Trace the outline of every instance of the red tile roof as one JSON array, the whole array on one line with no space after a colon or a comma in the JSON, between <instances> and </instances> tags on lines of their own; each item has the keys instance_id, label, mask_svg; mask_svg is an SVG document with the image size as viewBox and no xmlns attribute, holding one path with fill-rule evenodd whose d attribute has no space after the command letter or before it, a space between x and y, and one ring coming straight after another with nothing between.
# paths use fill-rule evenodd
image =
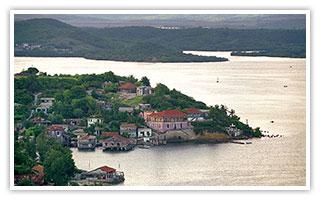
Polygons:
<instances>
[{"instance_id":1,"label":"red tile roof","mask_svg":"<svg viewBox=\"0 0 320 200\"><path fill-rule=\"evenodd\" d=\"M96 137L92 135L84 135L86 136L82 136L79 140L83 140L96 139Z\"/></svg>"},{"instance_id":2,"label":"red tile roof","mask_svg":"<svg viewBox=\"0 0 320 200\"><path fill-rule=\"evenodd\" d=\"M186 117L186 114L183 112L179 110L164 110L164 111L153 113L148 116L150 117Z\"/></svg>"},{"instance_id":3,"label":"red tile roof","mask_svg":"<svg viewBox=\"0 0 320 200\"><path fill-rule=\"evenodd\" d=\"M202 114L204 113L199 110L200 109L192 108L188 108L185 112L188 114Z\"/></svg>"},{"instance_id":4,"label":"red tile roof","mask_svg":"<svg viewBox=\"0 0 320 200\"><path fill-rule=\"evenodd\" d=\"M119 133L117 132L103 132L101 135L101 137L113 137L119 135Z\"/></svg>"},{"instance_id":5,"label":"red tile roof","mask_svg":"<svg viewBox=\"0 0 320 200\"><path fill-rule=\"evenodd\" d=\"M103 166L96 169L101 169L99 170L103 171L107 173L111 173L116 172L116 169L106 166Z\"/></svg>"},{"instance_id":6,"label":"red tile roof","mask_svg":"<svg viewBox=\"0 0 320 200\"><path fill-rule=\"evenodd\" d=\"M41 165L34 165L36 166L32 167L32 170L40 174L43 174L44 172L44 167Z\"/></svg>"},{"instance_id":7,"label":"red tile roof","mask_svg":"<svg viewBox=\"0 0 320 200\"><path fill-rule=\"evenodd\" d=\"M132 84L134 83L128 82L126 83L124 83L119 86L119 89L128 90L136 89L136 85Z\"/></svg>"},{"instance_id":8,"label":"red tile roof","mask_svg":"<svg viewBox=\"0 0 320 200\"><path fill-rule=\"evenodd\" d=\"M54 125L50 126L47 130L50 131L64 131L64 128L62 126L58 125Z\"/></svg>"},{"instance_id":9,"label":"red tile roof","mask_svg":"<svg viewBox=\"0 0 320 200\"><path fill-rule=\"evenodd\" d=\"M133 129L137 128L137 125L133 123L122 123L120 126L120 128L129 128Z\"/></svg>"}]
</instances>

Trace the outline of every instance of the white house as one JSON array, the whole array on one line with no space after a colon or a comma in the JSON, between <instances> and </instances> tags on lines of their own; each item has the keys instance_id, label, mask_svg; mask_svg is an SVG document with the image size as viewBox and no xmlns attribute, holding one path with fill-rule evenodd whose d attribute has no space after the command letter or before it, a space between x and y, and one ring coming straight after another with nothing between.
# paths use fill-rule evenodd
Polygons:
<instances>
[{"instance_id":1,"label":"white house","mask_svg":"<svg viewBox=\"0 0 320 200\"><path fill-rule=\"evenodd\" d=\"M97 124L102 123L102 119L94 117L89 117L91 118L87 118L87 125L89 128L92 124L93 125Z\"/></svg>"},{"instance_id":2,"label":"white house","mask_svg":"<svg viewBox=\"0 0 320 200\"><path fill-rule=\"evenodd\" d=\"M137 129L137 138L143 138L144 142L150 142L150 138L152 135L152 129L145 127L141 127Z\"/></svg>"},{"instance_id":3,"label":"white house","mask_svg":"<svg viewBox=\"0 0 320 200\"><path fill-rule=\"evenodd\" d=\"M132 113L134 112L134 108L132 107L119 107L118 111L119 109L119 112L123 112Z\"/></svg>"},{"instance_id":4,"label":"white house","mask_svg":"<svg viewBox=\"0 0 320 200\"><path fill-rule=\"evenodd\" d=\"M237 128L236 127L234 124L232 124L228 127L226 127L226 130L229 136L234 137L236 137L242 135L243 131Z\"/></svg>"},{"instance_id":5,"label":"white house","mask_svg":"<svg viewBox=\"0 0 320 200\"><path fill-rule=\"evenodd\" d=\"M55 101L55 98L45 97L41 98L40 99L40 103L46 103L52 106Z\"/></svg>"},{"instance_id":6,"label":"white house","mask_svg":"<svg viewBox=\"0 0 320 200\"><path fill-rule=\"evenodd\" d=\"M152 87L148 86L141 86L137 87L137 91L136 89L137 95L141 96L145 95L149 95L152 94L152 89L153 91Z\"/></svg>"}]
</instances>

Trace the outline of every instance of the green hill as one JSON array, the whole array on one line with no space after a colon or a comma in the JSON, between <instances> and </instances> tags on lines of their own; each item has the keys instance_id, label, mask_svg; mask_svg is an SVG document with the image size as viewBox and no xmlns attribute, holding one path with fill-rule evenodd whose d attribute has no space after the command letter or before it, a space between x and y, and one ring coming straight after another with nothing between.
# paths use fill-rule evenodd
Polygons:
<instances>
[{"instance_id":1,"label":"green hill","mask_svg":"<svg viewBox=\"0 0 320 200\"><path fill-rule=\"evenodd\" d=\"M218 29L200 28L177 29L173 30L162 29L150 27L126 27L104 28L87 28L75 27L53 19L33 19L21 21L16 21L14 28L15 56L78 56L92 59L145 62L206 62L225 61L228 59L223 58L189 55L183 54L182 51L246 51L259 51L259 55L289 57L305 57L305 30L292 30L242 29L230 29L222 28Z\"/></svg>"}]
</instances>

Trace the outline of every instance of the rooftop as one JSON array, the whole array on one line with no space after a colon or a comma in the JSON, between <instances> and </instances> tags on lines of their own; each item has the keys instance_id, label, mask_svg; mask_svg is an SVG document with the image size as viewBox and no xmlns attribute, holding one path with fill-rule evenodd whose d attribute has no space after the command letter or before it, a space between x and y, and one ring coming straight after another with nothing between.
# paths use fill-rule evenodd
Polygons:
<instances>
[{"instance_id":1,"label":"rooftop","mask_svg":"<svg viewBox=\"0 0 320 200\"><path fill-rule=\"evenodd\" d=\"M186 117L186 114L183 112L179 110L164 110L164 111L153 113L148 116L150 117Z\"/></svg>"},{"instance_id":2,"label":"rooftop","mask_svg":"<svg viewBox=\"0 0 320 200\"><path fill-rule=\"evenodd\" d=\"M101 135L101 137L113 137L119 135L119 133L117 132L103 132Z\"/></svg>"},{"instance_id":3,"label":"rooftop","mask_svg":"<svg viewBox=\"0 0 320 200\"><path fill-rule=\"evenodd\" d=\"M124 83L119 86L119 89L127 90L136 89L136 85L132 84L134 83L128 82L126 83Z\"/></svg>"},{"instance_id":4,"label":"rooftop","mask_svg":"<svg viewBox=\"0 0 320 200\"><path fill-rule=\"evenodd\" d=\"M204 113L199 110L200 109L194 108L189 108L187 109L186 109L185 113L190 114L202 114Z\"/></svg>"},{"instance_id":5,"label":"rooftop","mask_svg":"<svg viewBox=\"0 0 320 200\"><path fill-rule=\"evenodd\" d=\"M53 125L47 128L49 129L46 130L51 131L64 131L64 128L62 126L58 125Z\"/></svg>"},{"instance_id":6,"label":"rooftop","mask_svg":"<svg viewBox=\"0 0 320 200\"><path fill-rule=\"evenodd\" d=\"M120 128L137 128L136 124L132 123L122 123L120 126Z\"/></svg>"},{"instance_id":7,"label":"rooftop","mask_svg":"<svg viewBox=\"0 0 320 200\"><path fill-rule=\"evenodd\" d=\"M86 136L82 136L82 137L78 139L81 140L87 140L96 139L96 136L90 135L84 135Z\"/></svg>"},{"instance_id":8,"label":"rooftop","mask_svg":"<svg viewBox=\"0 0 320 200\"><path fill-rule=\"evenodd\" d=\"M99 170L100 170L107 173L112 173L116 171L116 169L106 166L101 166L103 167L100 167L92 171Z\"/></svg>"}]
</instances>

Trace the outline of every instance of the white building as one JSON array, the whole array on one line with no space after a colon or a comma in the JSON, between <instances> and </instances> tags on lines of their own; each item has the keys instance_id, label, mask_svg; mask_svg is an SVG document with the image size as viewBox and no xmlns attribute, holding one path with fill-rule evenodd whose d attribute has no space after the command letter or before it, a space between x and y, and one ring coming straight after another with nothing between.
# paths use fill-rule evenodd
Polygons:
<instances>
[{"instance_id":1,"label":"white building","mask_svg":"<svg viewBox=\"0 0 320 200\"><path fill-rule=\"evenodd\" d=\"M237 128L236 127L234 124L232 124L228 127L226 127L226 130L229 136L234 137L236 137L242 135L243 131Z\"/></svg>"},{"instance_id":2,"label":"white building","mask_svg":"<svg viewBox=\"0 0 320 200\"><path fill-rule=\"evenodd\" d=\"M47 98L44 97L42 98L40 98L40 103L45 103L49 105L51 104L51 107L55 101L55 98L45 97Z\"/></svg>"},{"instance_id":3,"label":"white building","mask_svg":"<svg viewBox=\"0 0 320 200\"><path fill-rule=\"evenodd\" d=\"M136 91L138 96L148 95L152 94L153 90L153 88L149 86L138 86Z\"/></svg>"},{"instance_id":4,"label":"white building","mask_svg":"<svg viewBox=\"0 0 320 200\"><path fill-rule=\"evenodd\" d=\"M134 108L132 107L119 107L118 111L119 109L119 112L123 112L132 113L134 112Z\"/></svg>"},{"instance_id":5,"label":"white building","mask_svg":"<svg viewBox=\"0 0 320 200\"><path fill-rule=\"evenodd\" d=\"M91 118L87 118L87 125L89 128L92 124L93 125L97 124L102 123L102 119L94 117L89 117Z\"/></svg>"},{"instance_id":6,"label":"white building","mask_svg":"<svg viewBox=\"0 0 320 200\"><path fill-rule=\"evenodd\" d=\"M150 142L150 138L152 135L152 129L145 127L141 127L137 129L137 138L143 138L144 142Z\"/></svg>"}]
</instances>

